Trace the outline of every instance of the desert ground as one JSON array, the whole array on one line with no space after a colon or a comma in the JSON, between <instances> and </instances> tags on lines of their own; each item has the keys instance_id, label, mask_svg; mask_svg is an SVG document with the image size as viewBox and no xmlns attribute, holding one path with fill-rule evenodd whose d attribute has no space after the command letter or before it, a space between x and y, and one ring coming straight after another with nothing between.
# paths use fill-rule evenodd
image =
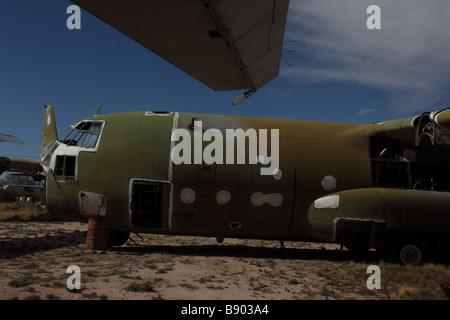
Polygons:
<instances>
[{"instance_id":1,"label":"desert ground","mask_svg":"<svg viewBox=\"0 0 450 320\"><path fill-rule=\"evenodd\" d=\"M426 264L419 266L403 266L380 261L377 253L372 251L362 254L356 254L332 244L285 242L283 247L276 241L226 239L220 245L214 238L133 234L125 245L106 250L86 250L87 224L73 221L51 221L41 209L8 207L0 211L0 300L40 299L45 300L209 300L223 299L228 300L419 300L444 300L450 298L450 268L448 264ZM367 269L373 264L380 268L380 289L369 289L367 283L370 276ZM67 272L69 266L79 266L80 289L68 289L67 281L73 274Z\"/></svg>"}]
</instances>

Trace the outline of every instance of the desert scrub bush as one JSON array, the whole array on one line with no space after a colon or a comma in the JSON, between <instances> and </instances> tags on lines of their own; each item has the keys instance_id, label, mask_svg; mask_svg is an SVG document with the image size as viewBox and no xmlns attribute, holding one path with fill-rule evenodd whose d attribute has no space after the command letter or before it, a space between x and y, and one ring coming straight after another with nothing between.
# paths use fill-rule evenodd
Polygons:
<instances>
[{"instance_id":1,"label":"desert scrub bush","mask_svg":"<svg viewBox=\"0 0 450 320\"><path fill-rule=\"evenodd\" d=\"M155 290L153 285L151 281L149 280L148 280L141 283L135 283L131 284L124 289L131 292L154 292Z\"/></svg>"}]
</instances>

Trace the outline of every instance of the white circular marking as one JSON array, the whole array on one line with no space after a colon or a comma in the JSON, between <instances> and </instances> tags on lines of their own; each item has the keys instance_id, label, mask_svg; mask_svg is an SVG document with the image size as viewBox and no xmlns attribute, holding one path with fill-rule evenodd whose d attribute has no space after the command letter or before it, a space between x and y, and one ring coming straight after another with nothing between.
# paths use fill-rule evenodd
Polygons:
<instances>
[{"instance_id":1,"label":"white circular marking","mask_svg":"<svg viewBox=\"0 0 450 320\"><path fill-rule=\"evenodd\" d=\"M272 206L274 207L278 207L282 204L283 200L283 196L281 194L277 193L265 194L260 192L256 192L252 194L251 199L252 204L256 206L261 206L267 203Z\"/></svg>"},{"instance_id":2,"label":"white circular marking","mask_svg":"<svg viewBox=\"0 0 450 320\"><path fill-rule=\"evenodd\" d=\"M224 190L221 190L217 192L216 196L216 200L219 204L223 205L229 203L231 199L231 195L228 191Z\"/></svg>"},{"instance_id":3,"label":"white circular marking","mask_svg":"<svg viewBox=\"0 0 450 320\"><path fill-rule=\"evenodd\" d=\"M273 178L276 180L280 180L282 177L282 173L281 169L277 168L276 167L273 171Z\"/></svg>"},{"instance_id":4,"label":"white circular marking","mask_svg":"<svg viewBox=\"0 0 450 320\"><path fill-rule=\"evenodd\" d=\"M258 162L256 163L263 164L265 163L265 157L262 155L258 155L256 161Z\"/></svg>"},{"instance_id":5,"label":"white circular marking","mask_svg":"<svg viewBox=\"0 0 450 320\"><path fill-rule=\"evenodd\" d=\"M196 194L194 190L190 188L185 188L181 191L180 196L181 200L185 203L190 204L194 202L196 197Z\"/></svg>"},{"instance_id":6,"label":"white circular marking","mask_svg":"<svg viewBox=\"0 0 450 320\"><path fill-rule=\"evenodd\" d=\"M265 202L265 196L264 194L260 192L257 192L252 194L251 199L252 204L256 206L262 206Z\"/></svg>"},{"instance_id":7,"label":"white circular marking","mask_svg":"<svg viewBox=\"0 0 450 320\"><path fill-rule=\"evenodd\" d=\"M323 189L327 191L334 190L336 187L336 179L334 176L328 175L321 180L321 185Z\"/></svg>"},{"instance_id":8,"label":"white circular marking","mask_svg":"<svg viewBox=\"0 0 450 320\"><path fill-rule=\"evenodd\" d=\"M274 207L278 207L282 204L283 200L283 198L281 194L277 193L273 193L269 195L268 196L268 201L267 201L270 205Z\"/></svg>"}]
</instances>

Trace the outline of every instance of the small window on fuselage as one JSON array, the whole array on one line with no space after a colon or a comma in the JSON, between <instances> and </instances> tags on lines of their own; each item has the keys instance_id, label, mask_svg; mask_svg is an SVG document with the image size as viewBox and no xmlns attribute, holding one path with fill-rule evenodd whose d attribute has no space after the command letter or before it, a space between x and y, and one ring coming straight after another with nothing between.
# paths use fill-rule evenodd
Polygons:
<instances>
[{"instance_id":1,"label":"small window on fuselage","mask_svg":"<svg viewBox=\"0 0 450 320\"><path fill-rule=\"evenodd\" d=\"M75 176L75 169L76 157L74 156L65 156L64 171L64 176L69 177L71 177Z\"/></svg>"},{"instance_id":2,"label":"small window on fuselage","mask_svg":"<svg viewBox=\"0 0 450 320\"><path fill-rule=\"evenodd\" d=\"M56 176L75 177L76 157L72 156L58 155L56 158L55 167L54 172Z\"/></svg>"},{"instance_id":3,"label":"small window on fuselage","mask_svg":"<svg viewBox=\"0 0 450 320\"><path fill-rule=\"evenodd\" d=\"M63 175L64 161L64 156L57 156L56 159L54 172L56 176L61 176Z\"/></svg>"}]
</instances>

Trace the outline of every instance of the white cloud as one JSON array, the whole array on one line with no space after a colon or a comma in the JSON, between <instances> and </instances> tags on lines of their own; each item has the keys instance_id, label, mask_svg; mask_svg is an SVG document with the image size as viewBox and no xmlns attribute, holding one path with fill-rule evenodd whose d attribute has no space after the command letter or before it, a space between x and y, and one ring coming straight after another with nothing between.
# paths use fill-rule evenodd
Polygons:
<instances>
[{"instance_id":1,"label":"white cloud","mask_svg":"<svg viewBox=\"0 0 450 320\"><path fill-rule=\"evenodd\" d=\"M373 113L378 112L374 109L366 108L368 109L364 109L362 110L357 114L360 116L364 116L369 113Z\"/></svg>"},{"instance_id":2,"label":"white cloud","mask_svg":"<svg viewBox=\"0 0 450 320\"><path fill-rule=\"evenodd\" d=\"M449 23L450 1L446 0L338 0L291 0L289 9L286 39L296 39L296 61L292 62L293 56L288 57L295 67L282 69L281 75L295 79L303 83L318 83L333 81L357 84L384 90L388 92L396 108L402 108L403 112L429 108L446 94L450 98L446 90L450 81L450 32ZM366 13L367 6L377 4L381 9L381 30L368 30L366 22L370 15Z\"/></svg>"}]
</instances>

